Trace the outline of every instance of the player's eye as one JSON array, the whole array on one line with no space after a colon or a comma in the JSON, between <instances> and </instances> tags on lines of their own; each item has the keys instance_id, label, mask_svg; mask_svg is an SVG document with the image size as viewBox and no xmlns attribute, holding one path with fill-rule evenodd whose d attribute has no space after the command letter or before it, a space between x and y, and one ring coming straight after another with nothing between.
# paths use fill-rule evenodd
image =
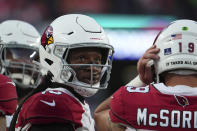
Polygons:
<instances>
[{"instance_id":1,"label":"player's eye","mask_svg":"<svg viewBox=\"0 0 197 131\"><path fill-rule=\"evenodd\" d=\"M96 64L100 64L101 62L101 57L96 57L94 60L94 61Z\"/></svg>"},{"instance_id":2,"label":"player's eye","mask_svg":"<svg viewBox=\"0 0 197 131\"><path fill-rule=\"evenodd\" d=\"M83 56L78 56L78 58L77 58L79 62L85 62L86 60L87 59Z\"/></svg>"}]
</instances>

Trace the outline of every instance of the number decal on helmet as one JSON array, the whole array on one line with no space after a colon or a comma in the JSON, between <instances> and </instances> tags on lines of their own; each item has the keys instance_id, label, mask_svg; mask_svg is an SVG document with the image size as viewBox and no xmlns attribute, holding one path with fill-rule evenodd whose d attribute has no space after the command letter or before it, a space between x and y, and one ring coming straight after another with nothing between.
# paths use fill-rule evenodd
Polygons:
<instances>
[{"instance_id":1,"label":"number decal on helmet","mask_svg":"<svg viewBox=\"0 0 197 131\"><path fill-rule=\"evenodd\" d=\"M194 51L194 43L189 43L188 46L189 50L188 48L189 53L193 53Z\"/></svg>"},{"instance_id":2,"label":"number decal on helmet","mask_svg":"<svg viewBox=\"0 0 197 131\"><path fill-rule=\"evenodd\" d=\"M188 42L188 51L189 53L193 53L194 51L194 43L190 42L189 44ZM179 52L182 52L182 42L179 42Z\"/></svg>"},{"instance_id":3,"label":"number decal on helmet","mask_svg":"<svg viewBox=\"0 0 197 131\"><path fill-rule=\"evenodd\" d=\"M196 66L197 60L197 56L196 58L197 53L195 50L197 42L197 22L192 20L188 20L182 19L184 20L179 20L175 21L169 25L169 26L162 30L160 34L158 36L155 41L155 45L161 50L158 54L160 58L159 60L155 61L154 62L154 66L156 78L156 82L161 82L160 79L161 74L165 72L181 70L191 70L195 72L197 71L197 64ZM183 71L182 74L184 74Z\"/></svg>"}]
</instances>

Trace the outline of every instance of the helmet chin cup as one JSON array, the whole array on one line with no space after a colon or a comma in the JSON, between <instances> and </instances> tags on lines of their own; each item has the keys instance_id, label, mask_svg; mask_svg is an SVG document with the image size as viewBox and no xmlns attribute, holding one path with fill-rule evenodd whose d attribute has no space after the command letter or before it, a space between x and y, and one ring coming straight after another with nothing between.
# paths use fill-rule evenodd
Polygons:
<instances>
[{"instance_id":1,"label":"helmet chin cup","mask_svg":"<svg viewBox=\"0 0 197 131\"><path fill-rule=\"evenodd\" d=\"M17 73L13 73L9 75L10 77L16 84L17 85L22 88L36 88L39 82L40 81L37 81L41 79L33 79L33 77L28 74ZM40 78L39 73L37 77Z\"/></svg>"},{"instance_id":2,"label":"helmet chin cup","mask_svg":"<svg viewBox=\"0 0 197 131\"><path fill-rule=\"evenodd\" d=\"M70 86L74 88L75 91L79 94L84 97L90 97L97 93L98 89L99 89L100 83L99 83L92 85L81 82L76 80L76 81L73 82ZM92 87L98 87L96 88L90 88ZM91 87L89 88L86 87Z\"/></svg>"}]
</instances>

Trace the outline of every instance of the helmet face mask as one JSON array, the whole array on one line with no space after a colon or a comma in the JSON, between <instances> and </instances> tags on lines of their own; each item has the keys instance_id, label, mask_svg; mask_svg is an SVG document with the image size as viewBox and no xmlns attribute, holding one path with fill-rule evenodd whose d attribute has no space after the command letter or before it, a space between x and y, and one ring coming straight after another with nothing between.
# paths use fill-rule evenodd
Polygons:
<instances>
[{"instance_id":1,"label":"helmet face mask","mask_svg":"<svg viewBox=\"0 0 197 131\"><path fill-rule=\"evenodd\" d=\"M40 46L40 51L41 63L44 68L49 71L53 74L53 81L64 84L71 87L82 96L90 96L97 92L97 89L103 89L107 88L108 83L110 76L112 66L113 52L114 54L113 48L109 43L108 39L101 26L96 23L96 21L89 17L84 15L73 14L69 15L62 16L56 19L45 31L42 37L42 46ZM88 54L91 52L93 55Z\"/></svg>"},{"instance_id":2,"label":"helmet face mask","mask_svg":"<svg viewBox=\"0 0 197 131\"><path fill-rule=\"evenodd\" d=\"M40 68L41 67L37 64L39 61L39 52L38 54L39 48L38 49L39 44L40 36L36 29L31 25L27 23L22 21L13 20L9 20L0 24L0 28L2 32L0 32L1 41L0 44L1 69L1 73L8 76L16 83L17 87L24 88L35 88L39 84L41 75ZM35 61L37 62L35 65Z\"/></svg>"},{"instance_id":3,"label":"helmet face mask","mask_svg":"<svg viewBox=\"0 0 197 131\"><path fill-rule=\"evenodd\" d=\"M113 52L113 48L109 45L98 43L88 43L73 44L69 46L65 45L66 46L60 45L59 46L57 42L55 48L54 46L54 51L49 51L61 61L60 80L59 82L71 86L79 86L87 88L103 89L107 88L107 83L110 78L111 69L112 69ZM92 62L78 63L74 63L69 60L70 55L73 50L78 50L74 52L80 52L84 49L83 54L88 54L88 49L90 49L90 48L94 50L99 50L101 56L100 60L101 59L99 63ZM99 75L97 73L97 77L99 76L99 79L98 77L96 81L94 77L95 72L94 72L93 68L97 68L99 71ZM88 77L86 82L82 80L81 80L83 76L78 74L85 74L84 69L86 72Z\"/></svg>"},{"instance_id":4,"label":"helmet face mask","mask_svg":"<svg viewBox=\"0 0 197 131\"><path fill-rule=\"evenodd\" d=\"M162 31L158 36L154 44L156 44L157 48L160 48L159 57L161 58L157 61L155 61L154 65L157 82L160 82L159 78L162 73L166 72L173 73L181 75L196 74L197 68L197 49L196 51L197 43L197 22L190 20L178 20L176 21L175 21Z\"/></svg>"},{"instance_id":5,"label":"helmet face mask","mask_svg":"<svg viewBox=\"0 0 197 131\"><path fill-rule=\"evenodd\" d=\"M108 71L109 73L111 69L111 65L106 65L106 64L108 60L111 61L109 56L108 56L109 49L104 49L96 47L84 47L80 48L76 48L70 49L68 51L67 59L65 56L64 61L63 69L67 69L70 68L70 72L72 75L69 80L64 79L65 81L69 83L72 82L72 84L76 84L80 82L81 84L81 86L92 88L104 89L108 86L106 86L107 82L105 77L109 77L110 74L107 74ZM72 60L68 59L70 55L71 54L75 55L74 56ZM64 71L66 70L63 70L61 76L63 80L64 77ZM69 52L73 52L71 53L69 54ZM103 54L107 54L107 55L103 55ZM94 60L89 60L92 59Z\"/></svg>"},{"instance_id":6,"label":"helmet face mask","mask_svg":"<svg viewBox=\"0 0 197 131\"><path fill-rule=\"evenodd\" d=\"M41 76L40 69L41 68L37 65L33 63L32 57L35 57L35 55L39 55L38 50L39 49L36 49L28 47L19 47L11 45L9 45L9 46L1 48L1 64L4 70L4 74L8 76L18 85L23 88L29 88L27 87L33 88L38 85L39 80ZM37 62L39 62L38 60Z\"/></svg>"}]
</instances>

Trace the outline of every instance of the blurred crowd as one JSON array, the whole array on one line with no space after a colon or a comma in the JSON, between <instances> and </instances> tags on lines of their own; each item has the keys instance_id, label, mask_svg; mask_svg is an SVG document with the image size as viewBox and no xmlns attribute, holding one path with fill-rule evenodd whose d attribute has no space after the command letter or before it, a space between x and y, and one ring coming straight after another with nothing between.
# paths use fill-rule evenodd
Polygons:
<instances>
[{"instance_id":1,"label":"blurred crowd","mask_svg":"<svg viewBox=\"0 0 197 131\"><path fill-rule=\"evenodd\" d=\"M101 13L108 14L143 14L152 15L156 14L159 15L173 15L179 18L184 18L196 20L197 4L197 0L80 0L82 1L76 0L0 0L0 21L8 19L17 19L24 20L33 24L37 24L41 21L45 21L53 19L63 14L72 13L86 13L103 14Z\"/></svg>"}]
</instances>

